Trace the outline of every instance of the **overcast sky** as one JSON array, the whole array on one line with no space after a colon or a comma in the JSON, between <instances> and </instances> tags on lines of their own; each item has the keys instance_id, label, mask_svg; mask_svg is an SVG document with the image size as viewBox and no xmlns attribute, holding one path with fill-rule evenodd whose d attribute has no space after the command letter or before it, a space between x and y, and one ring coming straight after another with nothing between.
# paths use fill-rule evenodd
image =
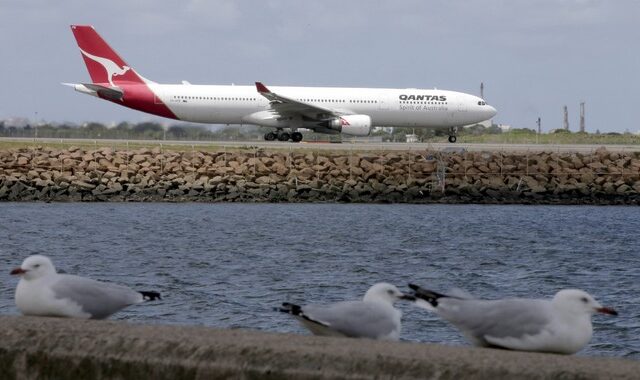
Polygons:
<instances>
[{"instance_id":1,"label":"overcast sky","mask_svg":"<svg viewBox=\"0 0 640 380\"><path fill-rule=\"evenodd\" d=\"M164 84L187 80L194 84L251 84L257 80L272 85L440 88L478 94L481 81L485 83L485 100L499 110L494 122L534 129L537 117L542 117L543 131L562 127L563 105L569 108L570 130L578 130L579 102L586 101L587 131L639 131L636 111L640 105L640 0L440 0L340 1L263 0L257 1L205 0L161 1L157 0L103 1L0 0L0 119L23 117L52 121L105 122L160 120L151 116L78 93L59 83L90 81L69 27L70 23L91 24L130 65L147 78Z\"/></svg>"}]
</instances>

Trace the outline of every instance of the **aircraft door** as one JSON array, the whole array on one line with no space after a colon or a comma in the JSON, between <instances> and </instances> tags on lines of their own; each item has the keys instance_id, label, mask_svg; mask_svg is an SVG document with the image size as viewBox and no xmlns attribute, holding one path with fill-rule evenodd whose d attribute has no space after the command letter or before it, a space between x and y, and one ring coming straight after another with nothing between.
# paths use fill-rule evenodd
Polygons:
<instances>
[{"instance_id":1,"label":"aircraft door","mask_svg":"<svg viewBox=\"0 0 640 380\"><path fill-rule=\"evenodd\" d=\"M459 99L457 103L458 103L458 111L460 112L464 112L468 111L467 107L463 99Z\"/></svg>"},{"instance_id":2,"label":"aircraft door","mask_svg":"<svg viewBox=\"0 0 640 380\"><path fill-rule=\"evenodd\" d=\"M378 109L381 110L388 110L390 107L390 103L387 97L383 96L381 96L378 101Z\"/></svg>"}]
</instances>

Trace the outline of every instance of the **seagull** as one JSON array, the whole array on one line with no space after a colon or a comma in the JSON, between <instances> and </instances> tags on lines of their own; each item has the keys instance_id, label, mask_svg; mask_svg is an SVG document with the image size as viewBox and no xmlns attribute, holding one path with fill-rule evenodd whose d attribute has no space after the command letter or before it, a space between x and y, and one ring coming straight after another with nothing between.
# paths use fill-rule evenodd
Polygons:
<instances>
[{"instance_id":1,"label":"seagull","mask_svg":"<svg viewBox=\"0 0 640 380\"><path fill-rule=\"evenodd\" d=\"M301 323L315 335L378 339L383 340L399 340L402 312L394 307L394 303L398 300L415 300L412 296L404 294L393 285L386 283L377 283L367 291L362 301L346 301L325 305L311 305L301 306L290 303L283 303L281 308L276 310L294 315Z\"/></svg>"},{"instance_id":2,"label":"seagull","mask_svg":"<svg viewBox=\"0 0 640 380\"><path fill-rule=\"evenodd\" d=\"M159 292L149 291L136 291L124 286L102 282L78 276L57 273L52 261L48 257L41 255L32 255L25 259L20 267L11 271L11 275L17 275L21 277L16 289L15 296L16 306L23 315L95 319L103 319L130 305L140 303L146 300L161 299Z\"/></svg>"},{"instance_id":3,"label":"seagull","mask_svg":"<svg viewBox=\"0 0 640 380\"><path fill-rule=\"evenodd\" d=\"M550 300L517 298L493 300L485 300L456 296L451 296L424 289L417 285L408 284L414 291L417 306L433 311L459 329L474 345L514 350L568 354L576 353L586 346L592 337L591 316L597 312L612 315L618 315L613 308L604 307L585 291L574 289L561 290Z\"/></svg>"}]
</instances>

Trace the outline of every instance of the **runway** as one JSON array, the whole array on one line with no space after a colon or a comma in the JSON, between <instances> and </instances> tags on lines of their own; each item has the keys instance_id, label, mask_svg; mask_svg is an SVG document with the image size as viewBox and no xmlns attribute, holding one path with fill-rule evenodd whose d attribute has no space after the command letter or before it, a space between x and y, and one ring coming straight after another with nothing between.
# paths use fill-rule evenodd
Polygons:
<instances>
[{"instance_id":1,"label":"runway","mask_svg":"<svg viewBox=\"0 0 640 380\"><path fill-rule=\"evenodd\" d=\"M188 141L166 140L132 140L110 139L69 139L47 138L13 138L1 137L0 142L34 144L90 145L99 146L130 146L134 148L140 146L176 146L205 147L209 148L216 147L242 149L252 148L286 150L331 150L338 151L342 150L355 151L412 151L423 150L450 152L479 151L526 152L556 152L561 153L572 152L589 153L601 148L614 152L640 152L640 145L608 145L586 144L479 144L453 143L405 143L350 141L340 143L318 142L305 142L297 143L273 141Z\"/></svg>"}]
</instances>

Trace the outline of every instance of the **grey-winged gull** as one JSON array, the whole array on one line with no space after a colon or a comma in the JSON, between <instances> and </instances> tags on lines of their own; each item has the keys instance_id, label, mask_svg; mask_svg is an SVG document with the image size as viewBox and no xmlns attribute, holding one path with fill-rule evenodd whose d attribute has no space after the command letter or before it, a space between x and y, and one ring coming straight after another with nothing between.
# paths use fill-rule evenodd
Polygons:
<instances>
[{"instance_id":1,"label":"grey-winged gull","mask_svg":"<svg viewBox=\"0 0 640 380\"><path fill-rule=\"evenodd\" d=\"M386 283L379 283L372 286L361 301L346 301L325 305L310 305L300 306L290 303L283 303L279 311L294 315L308 329L315 335L378 339L385 340L399 340L402 312L394 307L395 301L403 299L414 300L413 297L402 293L393 285Z\"/></svg>"},{"instance_id":2,"label":"grey-winged gull","mask_svg":"<svg viewBox=\"0 0 640 380\"><path fill-rule=\"evenodd\" d=\"M48 257L41 255L34 255L25 259L20 267L13 270L10 274L22 276L15 291L15 299L17 307L23 315L102 319L130 305L140 303L146 300L160 299L160 293L151 291L136 291L124 286L102 282L82 277L66 274L58 274L52 262Z\"/></svg>"},{"instance_id":3,"label":"grey-winged gull","mask_svg":"<svg viewBox=\"0 0 640 380\"><path fill-rule=\"evenodd\" d=\"M587 345L592 336L591 316L597 312L617 316L616 310L603 306L587 293L576 289L565 289L558 292L551 300L515 298L492 300L484 300L446 295L422 288L416 285L408 284L414 291L417 305L434 312L456 327L474 344L480 346L503 348L514 350L572 354L579 351Z\"/></svg>"}]
</instances>

